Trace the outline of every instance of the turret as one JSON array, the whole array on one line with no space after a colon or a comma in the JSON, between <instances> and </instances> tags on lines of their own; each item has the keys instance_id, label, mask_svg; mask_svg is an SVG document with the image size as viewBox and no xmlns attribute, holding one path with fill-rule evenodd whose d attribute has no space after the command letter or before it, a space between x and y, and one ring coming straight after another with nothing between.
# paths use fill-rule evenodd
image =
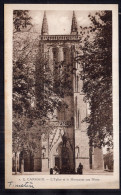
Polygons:
<instances>
[{"instance_id":1,"label":"turret","mask_svg":"<svg viewBox=\"0 0 121 195\"><path fill-rule=\"evenodd\" d=\"M71 31L71 35L77 35L78 34L78 30L76 16L74 10L73 13L72 20Z\"/></svg>"},{"instance_id":2,"label":"turret","mask_svg":"<svg viewBox=\"0 0 121 195\"><path fill-rule=\"evenodd\" d=\"M48 35L48 26L46 14L46 11L44 11L44 15L42 25L41 31L41 35Z\"/></svg>"}]
</instances>

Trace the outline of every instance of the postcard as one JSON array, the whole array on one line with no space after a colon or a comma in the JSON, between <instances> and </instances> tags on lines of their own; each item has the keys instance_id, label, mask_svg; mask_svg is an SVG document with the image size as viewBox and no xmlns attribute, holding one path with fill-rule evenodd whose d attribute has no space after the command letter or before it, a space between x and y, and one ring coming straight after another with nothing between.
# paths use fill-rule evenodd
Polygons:
<instances>
[{"instance_id":1,"label":"postcard","mask_svg":"<svg viewBox=\"0 0 121 195\"><path fill-rule=\"evenodd\" d=\"M5 11L4 15L5 27L5 123L5 188L8 189L119 189L119 86L118 38L118 4L21 4L5 4Z\"/></svg>"}]
</instances>

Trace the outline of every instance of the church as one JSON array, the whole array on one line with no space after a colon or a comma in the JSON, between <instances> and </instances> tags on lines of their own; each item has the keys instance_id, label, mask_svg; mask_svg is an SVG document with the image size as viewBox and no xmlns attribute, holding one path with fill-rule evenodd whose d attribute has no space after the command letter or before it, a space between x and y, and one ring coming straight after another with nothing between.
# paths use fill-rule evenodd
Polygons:
<instances>
[{"instance_id":1,"label":"church","mask_svg":"<svg viewBox=\"0 0 121 195\"><path fill-rule=\"evenodd\" d=\"M25 152L24 157L24 172L44 172L42 173L48 172L49 174L50 169L56 167L60 170L62 174L71 173L75 173L80 163L83 165L83 169L88 173L89 170L103 170L103 154L102 149L90 147L89 144L89 139L87 133L88 124L82 120L89 115L89 111L88 104L84 100L85 95L82 90L83 82L80 78L80 72L82 69L81 62L75 60L79 47L79 43L82 38L82 34L79 33L76 14L73 10L72 15L71 33L67 35L50 35L48 25L47 14L45 11L44 13L41 30L41 34L39 37L39 49L40 55L43 55L48 61L48 65L53 73L56 92L61 88L59 83L57 83L59 77L61 79L61 75L65 75L64 80L65 82L63 86L65 90L67 84L67 89L64 94L62 99L64 103L60 110L55 110L54 115L49 117L53 126L52 132L45 129L46 135L43 133L40 139L36 140L39 144L39 152L34 151L33 156ZM36 88L36 99L42 99L39 93L40 87L43 81L39 78L38 73L41 62L36 65L36 75L35 79L38 84ZM20 161L21 155L18 155L18 171L21 165ZM58 68L62 63L63 65L59 70ZM68 74L69 76L69 81L68 78Z\"/></svg>"},{"instance_id":2,"label":"church","mask_svg":"<svg viewBox=\"0 0 121 195\"><path fill-rule=\"evenodd\" d=\"M47 18L47 14L48 13L44 12L43 20L41 29L40 42L40 50L44 53L48 53L49 59L48 63L52 68L53 71L55 71L55 80L61 73L54 68L59 65L63 61L64 67L62 71L69 72L69 65L72 64L74 70L70 77L72 95L66 94L64 96L64 101L68 104L68 108L64 107L60 110L55 112L56 119L52 119L54 126L53 132L47 136L49 137L45 139L43 134L41 144L42 149L41 152L41 171L45 172L52 168L56 166L59 169L63 169L68 167L72 170L76 171L80 162L83 166L84 170L95 169L99 169L99 170L103 169L103 157L102 150L98 148L91 148L89 145L89 139L87 135L87 126L86 122L82 122L85 117L89 114L88 104L84 100L84 95L82 91L83 82L80 78L79 72L82 70L81 63L77 62L73 60L76 56L76 52L79 46L79 41L81 40L81 36L78 31L78 26L76 16L76 14L73 10L72 17L71 32L67 35L49 35L48 23Z\"/></svg>"}]
</instances>

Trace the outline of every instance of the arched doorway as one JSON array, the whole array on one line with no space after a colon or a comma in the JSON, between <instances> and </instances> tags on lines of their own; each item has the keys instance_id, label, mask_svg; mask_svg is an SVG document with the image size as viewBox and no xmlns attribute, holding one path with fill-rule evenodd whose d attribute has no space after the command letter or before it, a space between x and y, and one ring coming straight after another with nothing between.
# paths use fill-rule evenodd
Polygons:
<instances>
[{"instance_id":1,"label":"arched doorway","mask_svg":"<svg viewBox=\"0 0 121 195\"><path fill-rule=\"evenodd\" d=\"M62 161L61 165L62 164L61 168L64 173L66 170L66 169L70 169L71 168L70 165L69 150L70 149L66 147L62 147L61 154L61 163Z\"/></svg>"},{"instance_id":2,"label":"arched doorway","mask_svg":"<svg viewBox=\"0 0 121 195\"><path fill-rule=\"evenodd\" d=\"M51 153L51 158L50 156L51 160L51 168L54 168L55 166L59 169L60 173L66 174L73 170L72 162L72 158L73 158L71 149L69 144L67 141L67 146L65 147L61 141L57 146L56 144L56 148L53 148L53 151Z\"/></svg>"}]
</instances>

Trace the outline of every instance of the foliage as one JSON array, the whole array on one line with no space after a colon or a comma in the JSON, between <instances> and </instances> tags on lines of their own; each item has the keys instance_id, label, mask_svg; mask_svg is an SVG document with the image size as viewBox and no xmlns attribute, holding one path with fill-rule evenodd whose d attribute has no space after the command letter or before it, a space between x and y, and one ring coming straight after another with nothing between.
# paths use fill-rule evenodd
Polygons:
<instances>
[{"instance_id":1,"label":"foliage","mask_svg":"<svg viewBox=\"0 0 121 195\"><path fill-rule=\"evenodd\" d=\"M34 98L33 100L34 92L34 87L35 83L34 78L34 72L35 70L33 62L35 58L35 49L37 42L37 36L33 36L32 32L29 31L27 27L31 25L30 21L32 17L29 17L29 13L28 11L14 10L13 15L14 32L13 37L13 130L12 134L13 142L13 151L15 152L23 150L27 146L29 142L28 135L28 129L32 126L31 113L33 112Z\"/></svg>"},{"instance_id":2,"label":"foliage","mask_svg":"<svg viewBox=\"0 0 121 195\"><path fill-rule=\"evenodd\" d=\"M13 13L13 19L14 29L14 33L17 32L23 31L23 29L27 30L28 26L30 28L32 26L31 21L31 17L29 15L29 11L27 10L14 10Z\"/></svg>"},{"instance_id":3,"label":"foliage","mask_svg":"<svg viewBox=\"0 0 121 195\"><path fill-rule=\"evenodd\" d=\"M104 164L105 170L108 166L108 170L113 171L113 153L114 152L110 151L104 155Z\"/></svg>"},{"instance_id":4,"label":"foliage","mask_svg":"<svg viewBox=\"0 0 121 195\"><path fill-rule=\"evenodd\" d=\"M81 32L86 32L82 42L80 44L80 48L83 52L83 55L80 55L77 60L79 60L82 64L83 69L81 72L81 78L83 81L83 91L85 94L85 100L88 101L90 109L90 115L84 119L89 123L88 130L88 135L90 139L90 144L95 144L93 145L99 147L107 145L112 146L113 129L112 124L112 15L111 11L102 11L93 15L89 15L90 20L92 21L92 25L87 29Z\"/></svg>"},{"instance_id":5,"label":"foliage","mask_svg":"<svg viewBox=\"0 0 121 195\"><path fill-rule=\"evenodd\" d=\"M69 70L72 71L72 66L71 69L68 65L68 70L64 72L64 62L60 62L57 67L53 71L49 65L49 53L47 52L41 53L40 48L41 43L37 34L33 33L27 28L30 24L30 19L28 11L23 11L14 11L14 28L16 33L13 34L13 148L14 152L25 149L26 147L30 148L37 147L37 140L43 133L47 134L54 128L52 123L49 121L51 115L55 116L54 115L55 110L61 109L62 106L68 107L64 99L64 95L70 95L72 86L72 80L69 75ZM25 17L27 17L28 23L24 24ZM57 72L62 73L58 76ZM53 66L53 64L50 65Z\"/></svg>"}]
</instances>

